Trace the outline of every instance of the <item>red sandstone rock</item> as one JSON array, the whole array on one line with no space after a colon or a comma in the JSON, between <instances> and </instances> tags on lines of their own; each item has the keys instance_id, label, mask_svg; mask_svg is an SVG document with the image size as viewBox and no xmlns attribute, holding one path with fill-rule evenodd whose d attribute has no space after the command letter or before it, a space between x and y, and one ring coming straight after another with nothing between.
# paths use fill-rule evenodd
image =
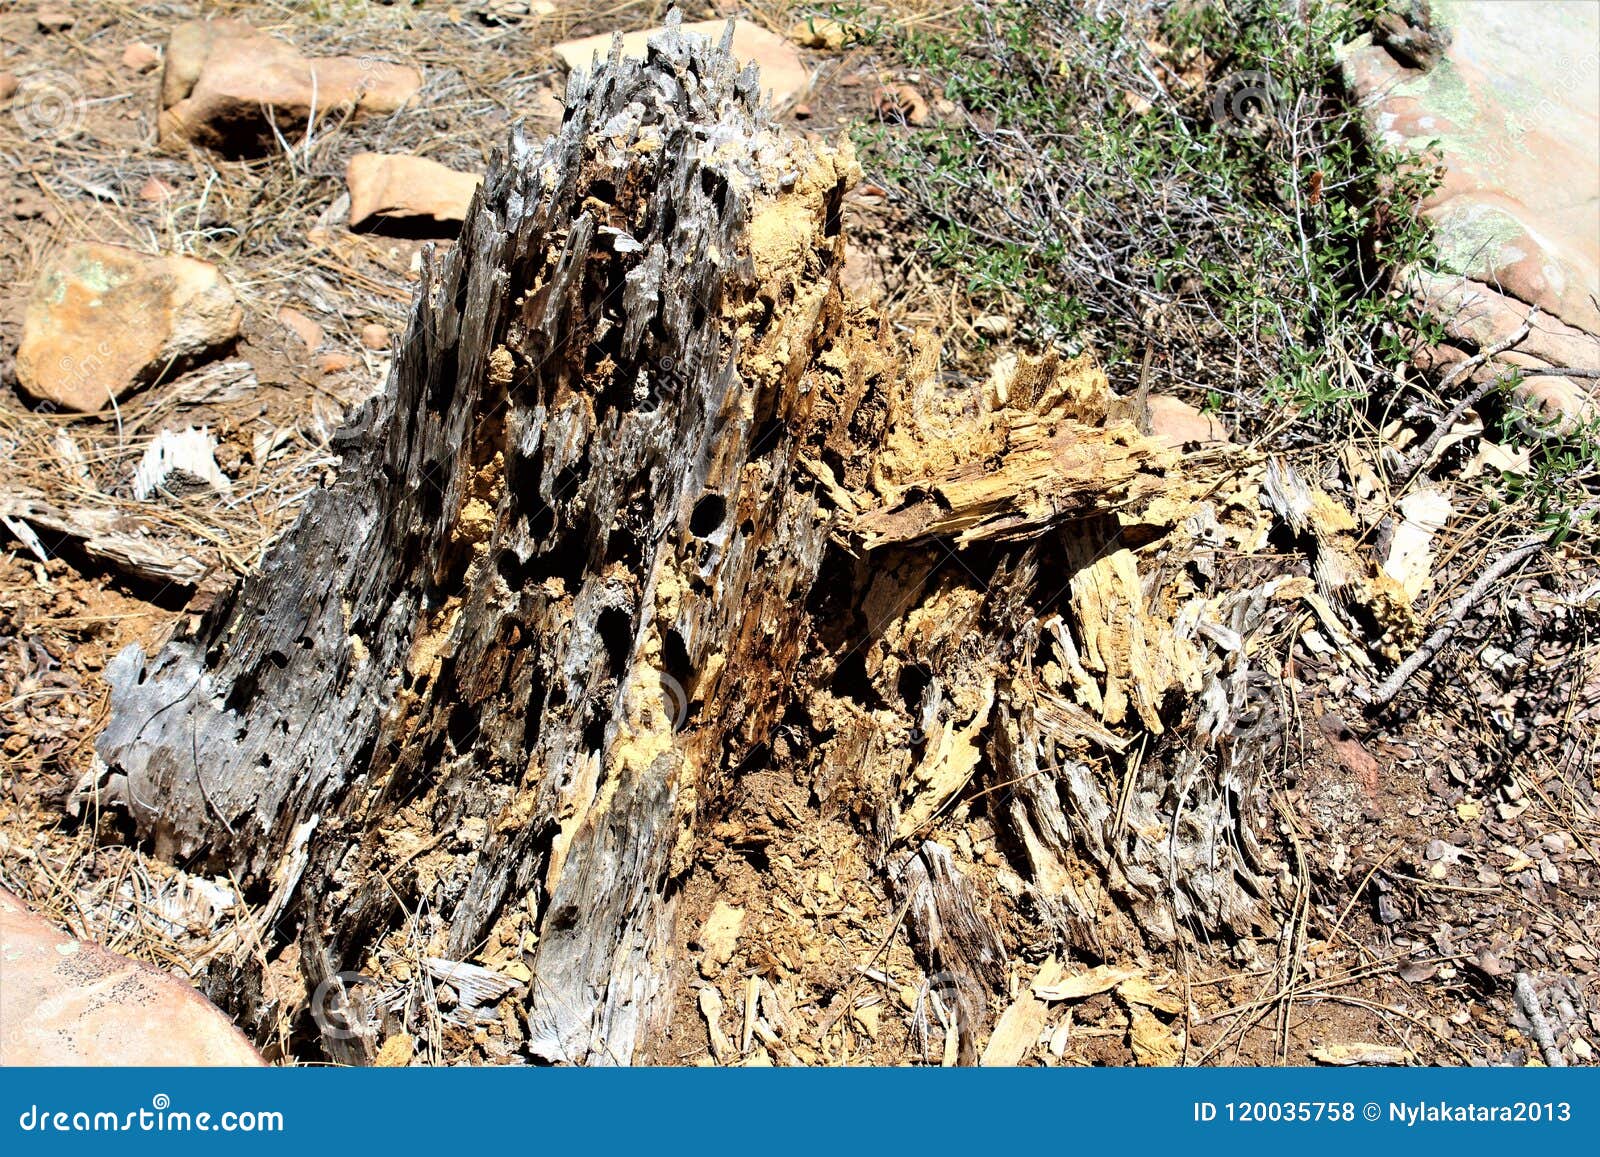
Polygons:
<instances>
[{"instance_id":1,"label":"red sandstone rock","mask_svg":"<svg viewBox=\"0 0 1600 1157\"><path fill-rule=\"evenodd\" d=\"M284 41L261 34L238 21L194 21L177 26L168 43L162 86L160 134L163 143L190 141L234 155L269 150L274 142L273 125L285 136L301 131L314 114L319 118L349 106L356 115L393 113L414 101L423 80L419 70L373 58L338 57L308 58Z\"/></svg>"},{"instance_id":2,"label":"red sandstone rock","mask_svg":"<svg viewBox=\"0 0 1600 1157\"><path fill-rule=\"evenodd\" d=\"M1226 428L1220 420L1199 410L1178 398L1165 395L1151 394L1147 399L1151 436L1175 449L1191 444L1207 444L1229 442L1230 438Z\"/></svg>"},{"instance_id":3,"label":"red sandstone rock","mask_svg":"<svg viewBox=\"0 0 1600 1157\"><path fill-rule=\"evenodd\" d=\"M401 154L361 153L352 158L347 167L346 179L350 197L349 223L353 229L380 221L424 221L442 225L459 225L465 218L473 195L481 179L477 175L459 172L426 158Z\"/></svg>"},{"instance_id":4,"label":"red sandstone rock","mask_svg":"<svg viewBox=\"0 0 1600 1157\"><path fill-rule=\"evenodd\" d=\"M183 256L152 256L119 246L80 242L65 249L40 277L28 306L15 365L19 383L31 396L70 410L92 413L165 374L226 345L237 336L243 313L237 298L215 265Z\"/></svg>"},{"instance_id":5,"label":"red sandstone rock","mask_svg":"<svg viewBox=\"0 0 1600 1157\"><path fill-rule=\"evenodd\" d=\"M75 940L27 910L20 899L0 889L0 1065L94 1065L260 1066L263 1062L258 1053L226 1017L185 982L88 942Z\"/></svg>"}]
</instances>

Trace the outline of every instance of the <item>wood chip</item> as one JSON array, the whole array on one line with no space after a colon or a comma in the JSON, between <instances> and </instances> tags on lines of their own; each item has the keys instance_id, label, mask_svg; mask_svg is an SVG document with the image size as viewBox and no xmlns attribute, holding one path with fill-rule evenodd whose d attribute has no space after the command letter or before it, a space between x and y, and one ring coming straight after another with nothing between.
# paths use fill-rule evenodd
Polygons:
<instances>
[{"instance_id":1,"label":"wood chip","mask_svg":"<svg viewBox=\"0 0 1600 1157\"><path fill-rule=\"evenodd\" d=\"M450 984L459 995L462 1004L470 1008L491 1006L517 987L517 982L494 971L477 965L435 957L425 957L423 963L433 979Z\"/></svg>"},{"instance_id":2,"label":"wood chip","mask_svg":"<svg viewBox=\"0 0 1600 1157\"><path fill-rule=\"evenodd\" d=\"M1135 976L1119 984L1116 990L1118 996L1130 1004L1139 1004L1173 1016L1184 1012L1184 1002L1176 994L1164 990L1166 985L1158 985L1145 976Z\"/></svg>"},{"instance_id":3,"label":"wood chip","mask_svg":"<svg viewBox=\"0 0 1600 1157\"><path fill-rule=\"evenodd\" d=\"M733 1064L738 1058L738 1054L724 1032L720 1023L723 1007L721 995L715 987L708 985L699 990L698 1007L707 1025L709 1046L713 1057L719 1065Z\"/></svg>"},{"instance_id":4,"label":"wood chip","mask_svg":"<svg viewBox=\"0 0 1600 1157\"><path fill-rule=\"evenodd\" d=\"M708 978L714 978L733 957L746 914L742 908L735 907L720 899L714 905L694 943L704 951L699 965L701 973Z\"/></svg>"},{"instance_id":5,"label":"wood chip","mask_svg":"<svg viewBox=\"0 0 1600 1157\"><path fill-rule=\"evenodd\" d=\"M1002 1014L981 1056L980 1065L984 1067L1010 1067L1018 1065L1038 1043L1049 1017L1050 1003L1034 994L1034 987L1049 987L1062 979L1063 969L1056 957L1051 957L1042 964L1030 985Z\"/></svg>"},{"instance_id":6,"label":"wood chip","mask_svg":"<svg viewBox=\"0 0 1600 1157\"><path fill-rule=\"evenodd\" d=\"M1108 992L1139 974L1137 967L1101 965L1051 983L1040 983L1036 980L1032 987L1033 994L1039 999L1052 1002L1078 1000L1101 993Z\"/></svg>"},{"instance_id":7,"label":"wood chip","mask_svg":"<svg viewBox=\"0 0 1600 1157\"><path fill-rule=\"evenodd\" d=\"M231 495L231 483L218 467L215 458L216 440L206 427L190 427L181 431L161 430L147 447L136 470L133 482L134 496L144 502L160 493L170 491L181 493L200 488L207 488L220 495Z\"/></svg>"},{"instance_id":8,"label":"wood chip","mask_svg":"<svg viewBox=\"0 0 1600 1157\"><path fill-rule=\"evenodd\" d=\"M1413 601L1431 586L1434 558L1433 541L1455 513L1449 494L1441 488L1426 488L1406 495L1399 502L1399 519L1393 533L1388 554L1383 564L1384 572L1401 585L1407 596Z\"/></svg>"},{"instance_id":9,"label":"wood chip","mask_svg":"<svg viewBox=\"0 0 1600 1157\"><path fill-rule=\"evenodd\" d=\"M746 978L744 989L744 1005L743 1028L740 1047L742 1053L748 1054L751 1050L758 1013L759 993L759 977L752 975Z\"/></svg>"},{"instance_id":10,"label":"wood chip","mask_svg":"<svg viewBox=\"0 0 1600 1157\"><path fill-rule=\"evenodd\" d=\"M1362 1042L1328 1044L1312 1048L1310 1056L1319 1063L1336 1066L1372 1065L1381 1066L1402 1066L1410 1063L1412 1055L1408 1049L1398 1046L1388 1046Z\"/></svg>"}]
</instances>

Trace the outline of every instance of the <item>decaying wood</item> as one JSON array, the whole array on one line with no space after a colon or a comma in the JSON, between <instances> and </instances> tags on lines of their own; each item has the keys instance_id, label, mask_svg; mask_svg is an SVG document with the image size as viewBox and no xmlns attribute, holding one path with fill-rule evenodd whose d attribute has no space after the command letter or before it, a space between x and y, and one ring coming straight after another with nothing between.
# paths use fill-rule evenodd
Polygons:
<instances>
[{"instance_id":1,"label":"decaying wood","mask_svg":"<svg viewBox=\"0 0 1600 1157\"><path fill-rule=\"evenodd\" d=\"M986 1067L1010 1067L1019 1064L1037 1042L1049 1018L1050 1003L1035 993L1035 987L1047 987L1062 978L1062 967L1056 957L1050 957L1038 969L1033 980L1001 1014L981 1056L980 1064Z\"/></svg>"},{"instance_id":2,"label":"decaying wood","mask_svg":"<svg viewBox=\"0 0 1600 1157\"><path fill-rule=\"evenodd\" d=\"M1139 497L1156 482L1140 469L1151 457L1155 445L1140 437L1131 424L1107 434L1098 430L1086 437L1086 429L1073 422L1047 423L1031 417L1010 428L1004 456L998 464L980 460L963 462L900 496L895 506L863 511L854 522L868 549L948 536L963 544L981 539L1020 541L1035 537L1068 518L1111 509Z\"/></svg>"},{"instance_id":3,"label":"decaying wood","mask_svg":"<svg viewBox=\"0 0 1600 1157\"><path fill-rule=\"evenodd\" d=\"M1162 445L1140 434L1131 422L1106 422L1104 376L1086 360L1064 364L1051 357L1042 362L1012 363L998 369L980 413L969 415L940 395L940 383L926 376L932 368L912 365L913 384L898 407L874 484L881 501L854 514L853 528L867 550L943 537L963 546L979 540L1018 542L1036 538L1065 521L1128 506L1163 489L1163 473L1177 457Z\"/></svg>"},{"instance_id":4,"label":"decaying wood","mask_svg":"<svg viewBox=\"0 0 1600 1157\"><path fill-rule=\"evenodd\" d=\"M891 879L904 904L914 940L931 963L930 996L938 1000L957 1038L957 1061L964 1065L976 1064L980 1035L988 1029L987 994L1002 979L1006 954L992 920L970 882L958 870L948 849L930 840L891 868Z\"/></svg>"},{"instance_id":5,"label":"decaying wood","mask_svg":"<svg viewBox=\"0 0 1600 1157\"><path fill-rule=\"evenodd\" d=\"M1361 544L1355 516L1319 488L1306 482L1287 462L1276 458L1269 462L1262 488L1263 501L1306 546L1320 593L1329 604L1343 609L1356 618L1358 627L1371 636L1378 652L1393 660L1416 641L1421 631L1410 601L1401 584L1382 571Z\"/></svg>"},{"instance_id":6,"label":"decaying wood","mask_svg":"<svg viewBox=\"0 0 1600 1157\"><path fill-rule=\"evenodd\" d=\"M99 749L137 824L163 854L209 859L255 881L270 875L296 824L320 815L303 881L302 946L310 983L351 967L422 891L447 914L451 958L462 958L512 903L539 913L530 1013L533 1055L562 1061L628 1061L658 1000L672 915L670 880L684 869L699 796L765 738L796 650L801 611L828 533L811 488L792 485L797 455L837 375L822 366L873 335L847 324L837 282L839 201L853 174L849 157L777 137L758 110L756 78L669 32L644 66L622 59L572 82L563 130L540 149L517 135L490 173L456 249L432 264L386 392L338 438L346 460L334 487L312 497L294 530L201 627L151 659L129 650L110 671L114 714ZM440 855L420 850L438 832Z\"/></svg>"},{"instance_id":7,"label":"decaying wood","mask_svg":"<svg viewBox=\"0 0 1600 1157\"><path fill-rule=\"evenodd\" d=\"M198 560L170 546L141 534L138 518L110 508L62 506L38 492L12 484L0 496L0 517L27 526L39 527L77 541L86 554L135 577L156 583L195 586L204 575L205 566ZM25 541L32 533L21 529L13 532Z\"/></svg>"},{"instance_id":8,"label":"decaying wood","mask_svg":"<svg viewBox=\"0 0 1600 1157\"><path fill-rule=\"evenodd\" d=\"M308 990L366 964L378 946L431 920L430 955L462 963L484 942L519 944L528 972L526 1055L542 1062L628 1063L669 1009L676 892L703 829L749 761L770 753L778 721L810 720L809 748L784 750L810 767L819 799L848 801L905 916L953 1062L976 1062L1008 960L993 897L932 833L957 806L986 810L1033 906L1064 948L1107 956L1147 938L1245 933L1269 926L1262 859L1245 809L1262 740L1228 730L1253 672L1245 645L1272 601L1268 590L1207 602L1181 562L1152 566L1134 551L1169 534L1175 557L1220 533L1214 520L1180 531L1200 489L1178 479L1179 456L1136 433L1090 360L1009 358L982 389L940 376L938 342L919 335L905 349L839 288L841 200L856 171L849 154L783 137L758 107L756 77L668 27L642 63L617 58L571 81L562 130L540 147L516 135L484 180L456 249L431 262L387 387L334 441L344 465L254 573L155 657L128 650L113 664L101 783L161 854L232 871L245 889L269 896L278 938L296 940ZM714 988L696 996L721 1060L734 1056ZM323 1045L336 1060L370 1061L373 1042L330 1032ZM230 978L221 992L264 1021L261 985Z\"/></svg>"}]
</instances>

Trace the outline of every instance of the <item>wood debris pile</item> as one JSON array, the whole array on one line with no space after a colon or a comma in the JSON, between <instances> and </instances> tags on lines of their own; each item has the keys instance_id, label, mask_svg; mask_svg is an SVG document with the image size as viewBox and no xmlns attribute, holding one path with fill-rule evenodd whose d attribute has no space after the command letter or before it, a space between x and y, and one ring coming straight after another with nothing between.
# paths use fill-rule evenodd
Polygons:
<instances>
[{"instance_id":1,"label":"wood debris pile","mask_svg":"<svg viewBox=\"0 0 1600 1157\"><path fill-rule=\"evenodd\" d=\"M901 339L841 290L840 199L858 173L849 154L785 139L764 117L750 75L670 27L642 63L619 58L573 81L563 130L541 149L518 137L483 185L457 249L430 269L387 389L336 441L344 465L254 573L157 655L127 651L110 670L114 711L99 748L106 764L83 793L116 799L160 852L236 873L248 893L271 897L254 932L301 971L306 996L375 960L412 958L384 1003L400 1023L320 1034L330 1056L368 1063L417 1027L417 993L440 984L497 1029L502 1057L609 1064L642 1057L687 985L672 957L680 886L758 768L785 767L809 780L816 807L851 813L931 982L945 1060L1021 1055L1033 1014L994 1015L1026 926L1051 952L1106 962L1142 960L1153 945L1271 931L1284 912L1277 839L1258 792L1288 715L1278 641L1312 631L1335 661L1366 669L1416 636L1406 587L1365 556L1344 508L1288 467L1230 448L1185 455L1141 433L1133 400L1114 397L1091 360L1007 355L976 385L943 376L934 338ZM243 943L221 998L258 1028L286 1012ZM1130 988L1133 1031L1151 1060L1172 1060L1170 997ZM718 1058L732 1054L718 989L702 983L693 998ZM758 982L739 1045L773 1033ZM1267 550L1274 533L1300 549L1285 560Z\"/></svg>"}]
</instances>

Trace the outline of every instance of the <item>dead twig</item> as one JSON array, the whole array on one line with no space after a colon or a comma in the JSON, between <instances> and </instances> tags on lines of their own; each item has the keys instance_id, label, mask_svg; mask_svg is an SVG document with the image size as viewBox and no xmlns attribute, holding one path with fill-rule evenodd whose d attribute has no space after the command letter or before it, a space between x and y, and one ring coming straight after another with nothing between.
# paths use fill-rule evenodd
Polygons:
<instances>
[{"instance_id":1,"label":"dead twig","mask_svg":"<svg viewBox=\"0 0 1600 1157\"><path fill-rule=\"evenodd\" d=\"M1501 378L1497 378L1469 394L1436 421L1432 430L1406 462L1403 471L1402 485L1408 482L1427 465L1434 449L1465 413L1503 380L1518 375L1514 372ZM1533 306L1529 311L1522 324L1510 335L1481 349L1475 354L1450 369L1442 378L1438 387L1440 394L1458 379L1495 357L1521 343L1529 334L1539 312L1538 306Z\"/></svg>"},{"instance_id":2,"label":"dead twig","mask_svg":"<svg viewBox=\"0 0 1600 1157\"><path fill-rule=\"evenodd\" d=\"M1548 1067L1567 1067L1567 1063L1556 1043L1554 1033L1545 1016L1537 994L1534 989L1528 973L1520 972L1515 979L1514 992L1517 1004L1527 1019L1534 1038L1539 1047Z\"/></svg>"},{"instance_id":3,"label":"dead twig","mask_svg":"<svg viewBox=\"0 0 1600 1157\"><path fill-rule=\"evenodd\" d=\"M1473 390L1437 422L1431 433L1405 465L1402 486L1409 482L1428 465L1436 447L1470 409L1474 408L1488 395L1532 377L1556 377L1600 379L1600 368L1566 366L1537 369L1519 368L1490 379Z\"/></svg>"},{"instance_id":4,"label":"dead twig","mask_svg":"<svg viewBox=\"0 0 1600 1157\"><path fill-rule=\"evenodd\" d=\"M1449 640L1471 610L1483 597L1492 585L1541 551L1550 542L1551 534L1541 533L1526 538L1484 571L1468 590L1451 604L1444 622L1375 690L1368 708L1368 712L1377 712L1386 706L1417 671L1432 660ZM1573 525L1600 509L1600 499L1585 505L1574 512L1571 521Z\"/></svg>"}]
</instances>

